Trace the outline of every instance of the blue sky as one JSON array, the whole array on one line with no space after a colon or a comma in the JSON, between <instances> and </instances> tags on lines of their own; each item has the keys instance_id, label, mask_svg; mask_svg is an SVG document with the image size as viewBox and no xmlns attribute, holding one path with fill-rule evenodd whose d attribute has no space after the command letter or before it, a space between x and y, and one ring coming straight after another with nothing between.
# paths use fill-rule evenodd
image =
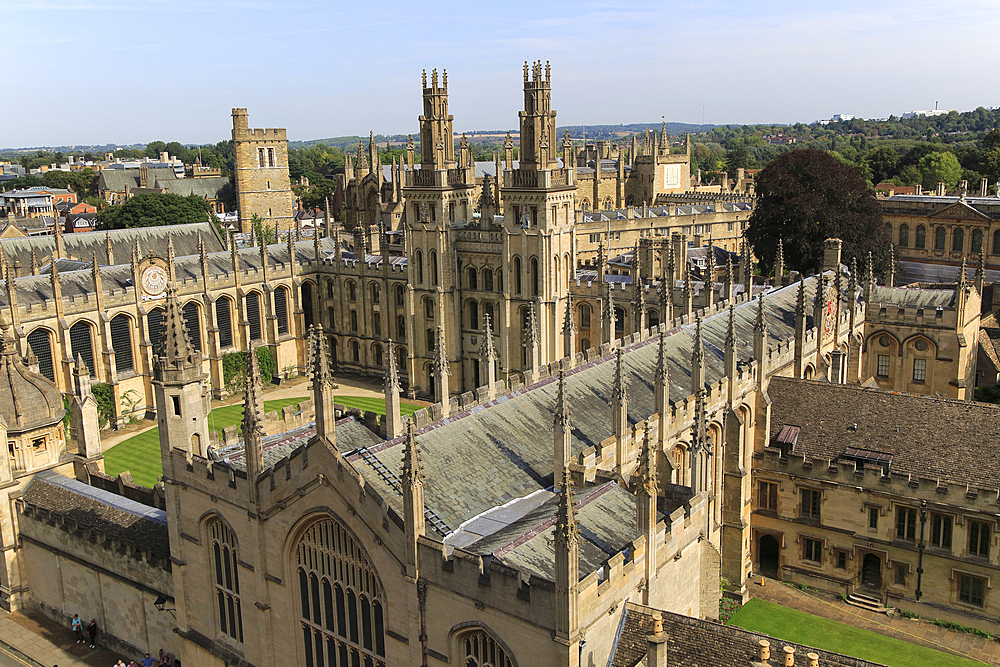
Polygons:
<instances>
[{"instance_id":1,"label":"blue sky","mask_svg":"<svg viewBox=\"0 0 1000 667\"><path fill-rule=\"evenodd\" d=\"M265 0L0 0L0 52L6 73L5 103L0 109L0 147L157 141L210 143L230 137L232 106L248 107L252 126L285 127L291 140L355 134L415 132L420 106L420 70L446 67L456 130L516 128L524 60L550 60L559 125L672 121L699 123L809 122L841 112L875 118L935 106L961 110L1000 105L1000 64L991 57L1000 27L1000 4L996 0L840 2L778 1L741 2L495 1L440 2Z\"/></svg>"}]
</instances>

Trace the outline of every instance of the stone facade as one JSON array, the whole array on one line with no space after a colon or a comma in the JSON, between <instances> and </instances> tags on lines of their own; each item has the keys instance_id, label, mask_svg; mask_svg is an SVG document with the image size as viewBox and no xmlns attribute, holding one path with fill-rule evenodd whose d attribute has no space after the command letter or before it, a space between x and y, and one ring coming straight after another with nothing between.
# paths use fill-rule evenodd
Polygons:
<instances>
[{"instance_id":1,"label":"stone facade","mask_svg":"<svg viewBox=\"0 0 1000 667\"><path fill-rule=\"evenodd\" d=\"M241 230L249 231L249 223L254 214L258 215L266 226L286 230L293 226L293 198L288 171L287 137L286 130L282 128L250 129L248 121L247 109L235 107L232 112L233 120L232 134L235 162L236 195Z\"/></svg>"}]
</instances>

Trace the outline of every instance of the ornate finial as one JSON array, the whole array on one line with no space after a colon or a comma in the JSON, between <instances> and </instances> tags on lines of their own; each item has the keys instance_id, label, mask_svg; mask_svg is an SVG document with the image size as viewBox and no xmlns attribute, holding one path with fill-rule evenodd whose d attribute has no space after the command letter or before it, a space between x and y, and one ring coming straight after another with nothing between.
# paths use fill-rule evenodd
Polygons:
<instances>
[{"instance_id":1,"label":"ornate finial","mask_svg":"<svg viewBox=\"0 0 1000 667\"><path fill-rule=\"evenodd\" d=\"M555 420L557 426L567 426L569 422L570 412L566 393L565 382L565 372L559 369L558 384Z\"/></svg>"},{"instance_id":2,"label":"ornate finial","mask_svg":"<svg viewBox=\"0 0 1000 667\"><path fill-rule=\"evenodd\" d=\"M653 438L651 434L651 425L647 419L645 426L638 468L638 478L639 487L645 494L648 498L655 498L658 494L659 489L658 485L655 455L656 453L652 446Z\"/></svg>"},{"instance_id":3,"label":"ornate finial","mask_svg":"<svg viewBox=\"0 0 1000 667\"><path fill-rule=\"evenodd\" d=\"M247 357L247 369L243 415L241 425L241 432L245 444L252 438L262 438L264 434L263 417L262 381L258 364L256 350L252 349L244 353Z\"/></svg>"},{"instance_id":4,"label":"ornate finial","mask_svg":"<svg viewBox=\"0 0 1000 667\"><path fill-rule=\"evenodd\" d=\"M333 380L330 368L326 337L320 324L310 326L311 378L311 389L317 391L333 386Z\"/></svg>"},{"instance_id":5,"label":"ornate finial","mask_svg":"<svg viewBox=\"0 0 1000 667\"><path fill-rule=\"evenodd\" d=\"M766 332L766 327L765 308L763 294L762 292L758 298L758 307L754 330L758 332Z\"/></svg>"},{"instance_id":6,"label":"ornate finial","mask_svg":"<svg viewBox=\"0 0 1000 667\"><path fill-rule=\"evenodd\" d=\"M483 339L480 346L480 358L495 358L495 350L493 342L493 333L490 315L488 313L484 315L484 332Z\"/></svg>"},{"instance_id":7,"label":"ornate finial","mask_svg":"<svg viewBox=\"0 0 1000 667\"><path fill-rule=\"evenodd\" d=\"M79 352L76 356L74 368L74 374L80 377L90 377L90 371L80 353Z\"/></svg>"},{"instance_id":8,"label":"ornate finial","mask_svg":"<svg viewBox=\"0 0 1000 667\"><path fill-rule=\"evenodd\" d=\"M416 428L412 418L407 421L406 438L403 458L402 479L403 483L411 486L423 484L423 479L422 464L419 450L415 434Z\"/></svg>"},{"instance_id":9,"label":"ornate finial","mask_svg":"<svg viewBox=\"0 0 1000 667\"><path fill-rule=\"evenodd\" d=\"M194 366L196 362L193 347L190 341L182 312L176 296L176 288L172 283L167 285L166 294L166 308L162 346L159 356L158 365L176 369Z\"/></svg>"},{"instance_id":10,"label":"ornate finial","mask_svg":"<svg viewBox=\"0 0 1000 667\"><path fill-rule=\"evenodd\" d=\"M963 255L959 279L959 289L962 290L966 287L966 283L967 261L966 257Z\"/></svg>"},{"instance_id":11,"label":"ornate finial","mask_svg":"<svg viewBox=\"0 0 1000 667\"><path fill-rule=\"evenodd\" d=\"M616 361L613 394L616 402L620 403L625 401L627 397L627 389L625 383L623 358L624 352L622 346L616 349Z\"/></svg>"},{"instance_id":12,"label":"ornate finial","mask_svg":"<svg viewBox=\"0 0 1000 667\"><path fill-rule=\"evenodd\" d=\"M563 473L559 495L559 502L556 519L555 536L556 540L564 545L568 546L577 542L579 533L575 512L575 506L572 493L572 479L570 471L567 467Z\"/></svg>"},{"instance_id":13,"label":"ornate finial","mask_svg":"<svg viewBox=\"0 0 1000 667\"><path fill-rule=\"evenodd\" d=\"M173 242L172 238L172 234L168 234L167 257L167 262L172 269L175 265L175 251Z\"/></svg>"},{"instance_id":14,"label":"ornate finial","mask_svg":"<svg viewBox=\"0 0 1000 667\"><path fill-rule=\"evenodd\" d=\"M796 309L797 317L804 317L805 313L805 288L804 277L800 275Z\"/></svg>"},{"instance_id":15,"label":"ornate finial","mask_svg":"<svg viewBox=\"0 0 1000 667\"><path fill-rule=\"evenodd\" d=\"M563 335L567 335L576 334L577 330L575 323L575 316L571 296L567 294L566 301L566 308L562 330Z\"/></svg>"},{"instance_id":16,"label":"ornate finial","mask_svg":"<svg viewBox=\"0 0 1000 667\"><path fill-rule=\"evenodd\" d=\"M736 343L735 317L736 311L734 303L730 302L728 323L726 341L726 345L728 349L735 349Z\"/></svg>"},{"instance_id":17,"label":"ornate finial","mask_svg":"<svg viewBox=\"0 0 1000 667\"><path fill-rule=\"evenodd\" d=\"M659 344L657 358L657 364L655 374L655 385L665 387L669 384L666 351L666 331L661 331L659 337ZM665 416L660 417L665 419Z\"/></svg>"},{"instance_id":18,"label":"ornate finial","mask_svg":"<svg viewBox=\"0 0 1000 667\"><path fill-rule=\"evenodd\" d=\"M384 387L386 391L398 392L400 387L398 372L396 366L394 349L392 339L387 339L387 353L385 362Z\"/></svg>"},{"instance_id":19,"label":"ornate finial","mask_svg":"<svg viewBox=\"0 0 1000 667\"><path fill-rule=\"evenodd\" d=\"M849 290L853 298L856 299L856 296L858 287L857 272L858 274L857 260L856 256L853 256L851 262L851 270L849 280ZM852 304L853 309L857 304Z\"/></svg>"},{"instance_id":20,"label":"ornate finial","mask_svg":"<svg viewBox=\"0 0 1000 667\"><path fill-rule=\"evenodd\" d=\"M700 363L703 358L703 344L702 321L700 313L696 313L695 318L696 319L695 344L693 354L693 359Z\"/></svg>"},{"instance_id":21,"label":"ornate finial","mask_svg":"<svg viewBox=\"0 0 1000 667\"><path fill-rule=\"evenodd\" d=\"M433 371L437 375L450 375L450 371L445 346L445 338L443 326L438 326L436 332L436 344L434 352Z\"/></svg>"}]
</instances>

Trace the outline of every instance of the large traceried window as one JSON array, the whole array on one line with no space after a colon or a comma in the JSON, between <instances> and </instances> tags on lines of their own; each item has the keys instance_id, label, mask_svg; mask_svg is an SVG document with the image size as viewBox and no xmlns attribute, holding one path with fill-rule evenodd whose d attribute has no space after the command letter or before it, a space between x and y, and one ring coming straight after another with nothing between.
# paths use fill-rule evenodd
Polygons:
<instances>
[{"instance_id":1,"label":"large traceried window","mask_svg":"<svg viewBox=\"0 0 1000 667\"><path fill-rule=\"evenodd\" d=\"M115 354L115 365L117 373L124 373L134 370L131 330L131 323L127 315L120 314L111 319L110 326L112 345Z\"/></svg>"},{"instance_id":2,"label":"large traceried window","mask_svg":"<svg viewBox=\"0 0 1000 667\"><path fill-rule=\"evenodd\" d=\"M246 295L245 307L246 317L249 326L251 341L258 341L262 340L262 331L261 312L260 297L257 292L251 292Z\"/></svg>"},{"instance_id":3,"label":"large traceried window","mask_svg":"<svg viewBox=\"0 0 1000 667\"><path fill-rule=\"evenodd\" d=\"M96 371L94 363L91 329L90 323L84 320L79 320L69 329L72 359L75 361L79 355L88 368L91 377L96 377Z\"/></svg>"},{"instance_id":4,"label":"large traceried window","mask_svg":"<svg viewBox=\"0 0 1000 667\"><path fill-rule=\"evenodd\" d=\"M299 545L297 555L302 637L306 667L385 667L384 616L384 595L375 572L361 547L335 519L325 519L308 528Z\"/></svg>"},{"instance_id":5,"label":"large traceried window","mask_svg":"<svg viewBox=\"0 0 1000 667\"><path fill-rule=\"evenodd\" d=\"M214 569L214 585L218 616L218 627L221 632L242 643L243 635L241 604L239 589L239 568L237 554L237 542L233 531L221 521L216 520L209 526L212 543L212 557Z\"/></svg>"},{"instance_id":6,"label":"large traceried window","mask_svg":"<svg viewBox=\"0 0 1000 667\"><path fill-rule=\"evenodd\" d=\"M185 326L190 341L194 350L200 352L202 348L200 318L199 305L194 301L189 301L183 308L182 312Z\"/></svg>"},{"instance_id":7,"label":"large traceried window","mask_svg":"<svg viewBox=\"0 0 1000 667\"><path fill-rule=\"evenodd\" d=\"M289 333L288 310L288 290L283 287L278 287L274 293L274 297L275 313L277 321L277 333L280 335L286 335Z\"/></svg>"},{"instance_id":8,"label":"large traceried window","mask_svg":"<svg viewBox=\"0 0 1000 667\"><path fill-rule=\"evenodd\" d=\"M219 334L218 333L220 347L225 348L233 346L232 314L232 303L229 298L223 297L216 300L216 317Z\"/></svg>"},{"instance_id":9,"label":"large traceried window","mask_svg":"<svg viewBox=\"0 0 1000 667\"><path fill-rule=\"evenodd\" d=\"M490 635L480 629L465 636L462 640L465 655L463 667L514 667L515 664L507 654L504 648Z\"/></svg>"},{"instance_id":10,"label":"large traceried window","mask_svg":"<svg viewBox=\"0 0 1000 667\"><path fill-rule=\"evenodd\" d=\"M161 308L154 308L148 312L146 317L147 325L147 334L154 353L160 353L165 335L165 311Z\"/></svg>"},{"instance_id":11,"label":"large traceried window","mask_svg":"<svg viewBox=\"0 0 1000 667\"><path fill-rule=\"evenodd\" d=\"M54 369L50 333L46 330L41 328L37 328L27 335L27 340L32 352L38 360L39 368L39 372L45 377L54 382Z\"/></svg>"}]
</instances>

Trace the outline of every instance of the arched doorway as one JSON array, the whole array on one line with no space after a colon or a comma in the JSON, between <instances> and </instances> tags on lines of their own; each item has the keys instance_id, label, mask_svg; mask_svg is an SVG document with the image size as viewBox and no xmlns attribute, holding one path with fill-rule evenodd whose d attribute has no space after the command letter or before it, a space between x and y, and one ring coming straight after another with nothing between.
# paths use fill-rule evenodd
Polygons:
<instances>
[{"instance_id":1,"label":"arched doorway","mask_svg":"<svg viewBox=\"0 0 1000 667\"><path fill-rule=\"evenodd\" d=\"M758 566L760 574L764 576L776 579L778 578L779 556L779 545L777 540L773 535L766 534L759 537L758 556Z\"/></svg>"},{"instance_id":2,"label":"arched doorway","mask_svg":"<svg viewBox=\"0 0 1000 667\"><path fill-rule=\"evenodd\" d=\"M876 589L881 588L882 570L882 563L881 559L877 554L869 553L864 556L862 567L861 584L865 587Z\"/></svg>"}]
</instances>

